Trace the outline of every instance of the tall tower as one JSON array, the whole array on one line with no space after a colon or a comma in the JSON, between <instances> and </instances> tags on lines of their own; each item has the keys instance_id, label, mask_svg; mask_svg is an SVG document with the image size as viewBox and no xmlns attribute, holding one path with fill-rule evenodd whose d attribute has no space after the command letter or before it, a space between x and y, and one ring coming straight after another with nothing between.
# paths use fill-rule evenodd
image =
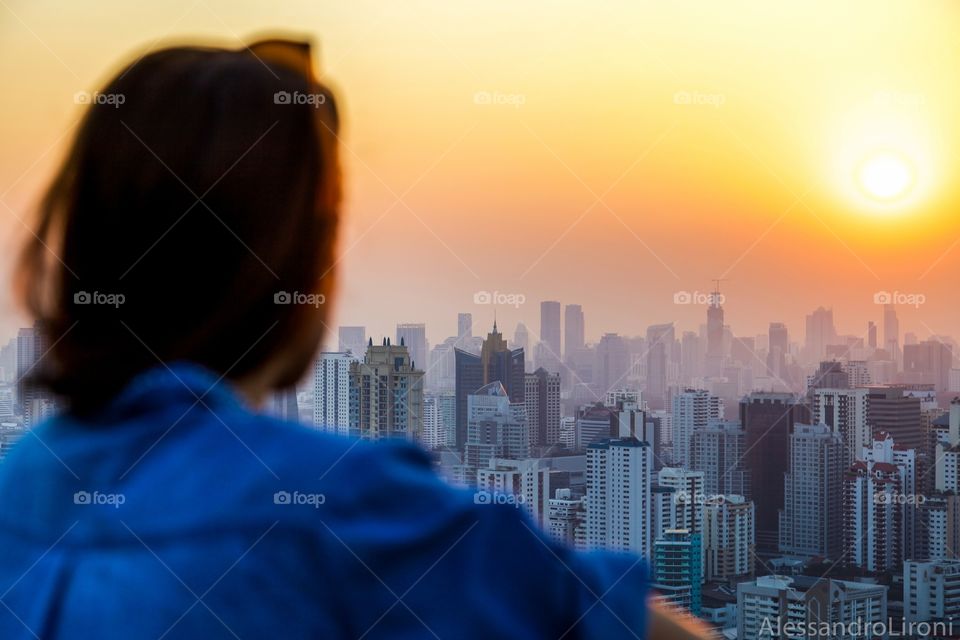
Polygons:
<instances>
[{"instance_id":1,"label":"tall tower","mask_svg":"<svg viewBox=\"0 0 960 640\"><path fill-rule=\"evenodd\" d=\"M720 377L722 373L724 355L723 350L724 324L724 310L720 303L722 298L719 289L719 278L715 283L715 287L707 311L707 331L706 372L708 377Z\"/></svg>"},{"instance_id":2,"label":"tall tower","mask_svg":"<svg viewBox=\"0 0 960 640\"><path fill-rule=\"evenodd\" d=\"M541 306L540 339L547 351L544 355L544 359L555 360L558 368L561 357L561 304L557 301L542 301ZM551 372L559 369L547 367Z\"/></svg>"},{"instance_id":3,"label":"tall tower","mask_svg":"<svg viewBox=\"0 0 960 640\"><path fill-rule=\"evenodd\" d=\"M584 347L585 337L585 333L584 314L581 305L575 304L568 304L565 308L564 358L567 362L576 352Z\"/></svg>"}]
</instances>

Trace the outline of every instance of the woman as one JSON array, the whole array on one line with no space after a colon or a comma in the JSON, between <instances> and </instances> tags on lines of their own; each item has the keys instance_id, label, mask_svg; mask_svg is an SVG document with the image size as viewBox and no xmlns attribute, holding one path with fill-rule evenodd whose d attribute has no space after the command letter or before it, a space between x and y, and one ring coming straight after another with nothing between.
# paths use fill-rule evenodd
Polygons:
<instances>
[{"instance_id":1,"label":"woman","mask_svg":"<svg viewBox=\"0 0 960 640\"><path fill-rule=\"evenodd\" d=\"M645 637L691 637L698 629L646 605L645 566L632 556L576 553L557 546L510 506L475 504L471 494L450 488L435 477L428 456L409 443L368 444L341 439L256 414L252 409L274 390L287 388L303 375L317 348L334 288L335 250L341 187L337 139L339 120L333 97L311 74L309 45L272 39L238 51L191 47L169 48L135 60L94 96L70 152L42 202L38 223L20 261L17 284L48 345L26 399L52 392L65 407L61 415L33 429L11 453L0 471L0 638L330 638L403 637L476 638Z\"/></svg>"}]
</instances>

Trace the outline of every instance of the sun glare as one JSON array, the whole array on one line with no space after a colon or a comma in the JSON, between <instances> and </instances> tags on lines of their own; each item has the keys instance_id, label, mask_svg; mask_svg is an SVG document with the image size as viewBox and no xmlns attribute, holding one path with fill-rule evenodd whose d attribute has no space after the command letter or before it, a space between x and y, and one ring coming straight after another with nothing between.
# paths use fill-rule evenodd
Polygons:
<instances>
[{"instance_id":1,"label":"sun glare","mask_svg":"<svg viewBox=\"0 0 960 640\"><path fill-rule=\"evenodd\" d=\"M858 169L857 178L860 186L870 197L886 202L894 201L901 198L908 193L914 181L914 174L913 169L909 161L901 155L893 152L886 151L873 153L864 160Z\"/></svg>"}]
</instances>

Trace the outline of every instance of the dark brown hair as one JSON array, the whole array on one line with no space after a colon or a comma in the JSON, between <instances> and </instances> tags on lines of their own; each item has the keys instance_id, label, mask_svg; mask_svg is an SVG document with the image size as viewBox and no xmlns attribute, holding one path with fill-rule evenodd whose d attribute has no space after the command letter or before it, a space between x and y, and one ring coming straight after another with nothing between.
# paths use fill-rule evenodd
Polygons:
<instances>
[{"instance_id":1,"label":"dark brown hair","mask_svg":"<svg viewBox=\"0 0 960 640\"><path fill-rule=\"evenodd\" d=\"M240 50L180 47L153 52L129 65L92 98L69 153L41 203L38 222L21 255L16 281L21 296L51 345L40 364L40 380L79 413L101 406L138 372L165 362L191 361L234 380L250 375L306 333L306 328L324 320L324 297L331 293L340 181L336 139L339 121L332 93L312 79L308 46L274 40ZM299 346L298 362L277 385L292 383L303 371L316 344Z\"/></svg>"}]
</instances>

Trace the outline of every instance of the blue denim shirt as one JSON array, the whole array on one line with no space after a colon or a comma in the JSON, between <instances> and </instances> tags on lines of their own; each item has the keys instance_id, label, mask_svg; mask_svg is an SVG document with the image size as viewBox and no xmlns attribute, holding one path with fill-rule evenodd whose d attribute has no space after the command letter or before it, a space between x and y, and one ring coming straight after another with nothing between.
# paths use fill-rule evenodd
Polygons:
<instances>
[{"instance_id":1,"label":"blue denim shirt","mask_svg":"<svg viewBox=\"0 0 960 640\"><path fill-rule=\"evenodd\" d=\"M404 442L370 443L344 439L250 412L229 385L199 367L183 364L144 373L92 420L61 416L40 425L16 445L0 468L0 638L168 639L177 638L352 638L633 638L646 636L646 567L632 556L576 553L554 543L511 505L476 504L470 492L450 487L435 475L428 454Z\"/></svg>"}]
</instances>

